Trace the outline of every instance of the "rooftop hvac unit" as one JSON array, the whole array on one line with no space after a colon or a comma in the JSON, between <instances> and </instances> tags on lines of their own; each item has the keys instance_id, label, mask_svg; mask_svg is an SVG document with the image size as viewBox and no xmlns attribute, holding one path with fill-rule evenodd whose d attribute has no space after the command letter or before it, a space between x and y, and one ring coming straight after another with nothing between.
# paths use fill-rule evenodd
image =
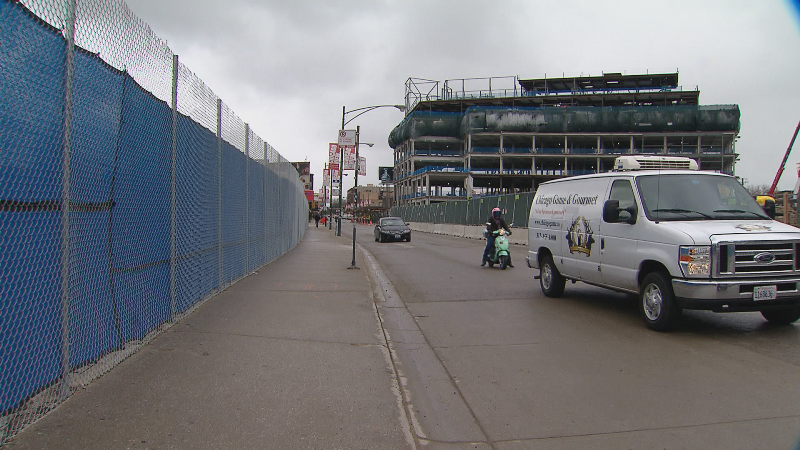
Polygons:
<instances>
[{"instance_id":1,"label":"rooftop hvac unit","mask_svg":"<svg viewBox=\"0 0 800 450\"><path fill-rule=\"evenodd\" d=\"M649 156L623 156L616 158L613 171L659 170L698 170L698 164L694 159L683 157Z\"/></svg>"}]
</instances>

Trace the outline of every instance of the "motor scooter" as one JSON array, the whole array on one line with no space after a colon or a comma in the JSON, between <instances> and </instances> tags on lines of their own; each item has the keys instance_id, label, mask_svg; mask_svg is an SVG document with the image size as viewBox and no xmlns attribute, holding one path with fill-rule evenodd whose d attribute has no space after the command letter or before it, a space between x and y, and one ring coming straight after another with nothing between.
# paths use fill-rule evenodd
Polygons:
<instances>
[{"instance_id":1,"label":"motor scooter","mask_svg":"<svg viewBox=\"0 0 800 450\"><path fill-rule=\"evenodd\" d=\"M491 268L495 264L499 264L501 269L505 270L511 263L508 238L512 233L502 228L494 231L492 233L495 238L494 243L494 252L489 255L488 263ZM488 233L486 230L484 234Z\"/></svg>"}]
</instances>

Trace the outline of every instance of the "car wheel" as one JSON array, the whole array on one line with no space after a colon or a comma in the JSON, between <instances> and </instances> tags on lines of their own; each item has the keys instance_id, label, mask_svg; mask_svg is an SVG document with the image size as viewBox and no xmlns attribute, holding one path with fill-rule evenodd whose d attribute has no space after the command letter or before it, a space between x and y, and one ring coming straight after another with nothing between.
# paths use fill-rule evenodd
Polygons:
<instances>
[{"instance_id":1,"label":"car wheel","mask_svg":"<svg viewBox=\"0 0 800 450\"><path fill-rule=\"evenodd\" d=\"M669 276L661 272L654 272L646 275L640 287L639 308L640 313L648 328L657 331L667 331L674 328L681 313L681 309L677 306Z\"/></svg>"},{"instance_id":2,"label":"car wheel","mask_svg":"<svg viewBox=\"0 0 800 450\"><path fill-rule=\"evenodd\" d=\"M411 242L411 235L409 234L406 239L407 242Z\"/></svg>"},{"instance_id":3,"label":"car wheel","mask_svg":"<svg viewBox=\"0 0 800 450\"><path fill-rule=\"evenodd\" d=\"M558 271L551 256L546 256L542 262L540 269L540 285L544 294L549 297L560 297L563 293L565 288L566 280Z\"/></svg>"},{"instance_id":4,"label":"car wheel","mask_svg":"<svg viewBox=\"0 0 800 450\"><path fill-rule=\"evenodd\" d=\"M384 235L382 234L380 234L379 237L380 242L382 243L386 242L386 239Z\"/></svg>"},{"instance_id":5,"label":"car wheel","mask_svg":"<svg viewBox=\"0 0 800 450\"><path fill-rule=\"evenodd\" d=\"M800 307L791 307L787 308L761 311L762 316L771 323L783 325L788 325L800 319Z\"/></svg>"},{"instance_id":6,"label":"car wheel","mask_svg":"<svg viewBox=\"0 0 800 450\"><path fill-rule=\"evenodd\" d=\"M500 256L500 261L499 261L501 270L505 270L507 268L508 264L508 256L504 255Z\"/></svg>"}]
</instances>

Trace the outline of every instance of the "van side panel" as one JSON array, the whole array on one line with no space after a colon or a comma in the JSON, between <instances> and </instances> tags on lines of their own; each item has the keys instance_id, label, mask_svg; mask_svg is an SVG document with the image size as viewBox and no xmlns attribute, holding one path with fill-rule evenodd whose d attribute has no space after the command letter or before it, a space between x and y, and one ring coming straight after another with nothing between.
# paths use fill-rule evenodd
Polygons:
<instances>
[{"instance_id":1,"label":"van side panel","mask_svg":"<svg viewBox=\"0 0 800 450\"><path fill-rule=\"evenodd\" d=\"M564 209L563 234L559 237L562 241L562 255L565 271L584 281L592 283L602 283L602 275L600 271L601 255L601 238L599 234L602 218L602 206L607 194L610 178L589 178L569 184L569 191Z\"/></svg>"},{"instance_id":2,"label":"van side panel","mask_svg":"<svg viewBox=\"0 0 800 450\"><path fill-rule=\"evenodd\" d=\"M532 204L529 221L529 256L532 267L538 267L539 252L546 248L554 257L555 264L561 274L568 278L574 278L597 283L602 282L599 266L600 251L598 237L594 235L600 225L603 201L609 186L609 177L598 178L574 179L564 182L548 183L540 186Z\"/></svg>"},{"instance_id":3,"label":"van side panel","mask_svg":"<svg viewBox=\"0 0 800 450\"><path fill-rule=\"evenodd\" d=\"M563 183L550 183L541 185L538 189L532 203L529 218L529 249L528 262L531 267L538 268L540 256L543 250L551 253L554 257L554 262L563 275L560 259L562 242L564 214L565 214L564 205L566 194L559 194L567 185Z\"/></svg>"}]
</instances>

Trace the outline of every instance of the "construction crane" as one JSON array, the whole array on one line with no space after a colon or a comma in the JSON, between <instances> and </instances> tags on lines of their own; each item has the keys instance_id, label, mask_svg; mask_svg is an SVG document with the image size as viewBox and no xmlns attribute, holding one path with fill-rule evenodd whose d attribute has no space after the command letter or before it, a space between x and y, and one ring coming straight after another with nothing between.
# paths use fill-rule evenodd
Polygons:
<instances>
[{"instance_id":1,"label":"construction crane","mask_svg":"<svg viewBox=\"0 0 800 450\"><path fill-rule=\"evenodd\" d=\"M780 178L783 172L790 153L796 138L800 129L800 121L799 121L792 138L790 143L786 151L781 164L767 195L773 196L774 192L776 188Z\"/></svg>"}]
</instances>

